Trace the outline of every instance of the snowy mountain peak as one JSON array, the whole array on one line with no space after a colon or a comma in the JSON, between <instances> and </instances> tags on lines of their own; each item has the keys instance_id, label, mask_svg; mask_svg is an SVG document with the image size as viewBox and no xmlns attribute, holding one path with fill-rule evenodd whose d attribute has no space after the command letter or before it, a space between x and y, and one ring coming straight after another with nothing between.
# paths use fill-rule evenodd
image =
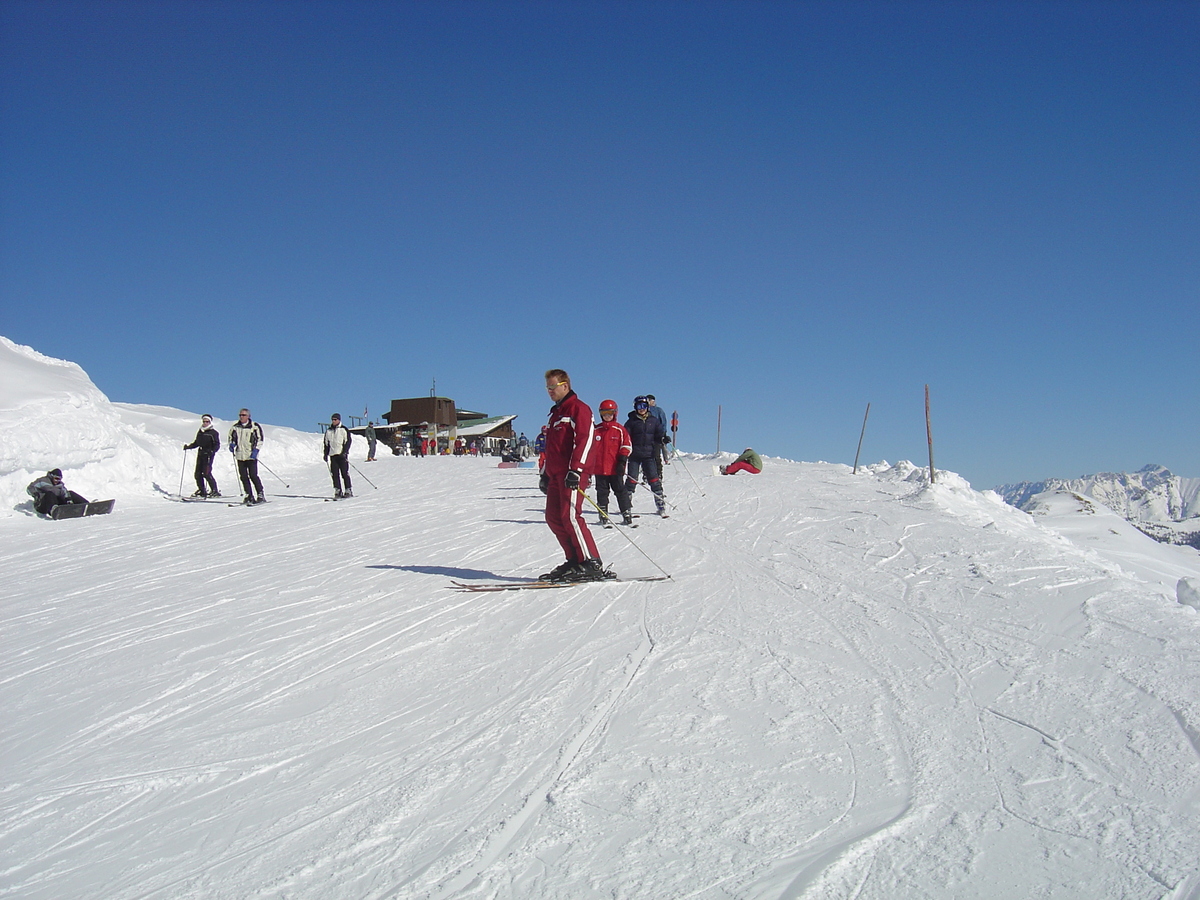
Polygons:
<instances>
[{"instance_id":1,"label":"snowy mountain peak","mask_svg":"<svg viewBox=\"0 0 1200 900\"><path fill-rule=\"evenodd\" d=\"M996 490L1009 504L1030 512L1040 496L1050 492L1060 491L1084 495L1103 504L1157 540L1167 543L1186 544L1200 548L1200 478L1181 478L1159 464L1148 464L1134 473L1099 473L1076 479L1053 479L999 486Z\"/></svg>"}]
</instances>

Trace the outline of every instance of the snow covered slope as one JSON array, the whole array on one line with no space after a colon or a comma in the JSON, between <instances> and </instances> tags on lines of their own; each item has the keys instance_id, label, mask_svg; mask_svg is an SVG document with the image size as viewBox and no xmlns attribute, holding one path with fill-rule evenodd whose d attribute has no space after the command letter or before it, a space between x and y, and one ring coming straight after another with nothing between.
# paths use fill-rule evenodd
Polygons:
<instances>
[{"instance_id":1,"label":"snow covered slope","mask_svg":"<svg viewBox=\"0 0 1200 900\"><path fill-rule=\"evenodd\" d=\"M259 508L173 502L137 481L113 516L55 522L17 513L0 519L5 601L0 607L0 895L27 898L769 898L1200 897L1200 665L1200 614L1176 601L1170 581L1198 556L1130 534L1090 541L1112 522L1080 513L1065 534L944 472L932 487L915 466L877 464L854 477L847 466L769 460L761 476L708 477L711 461L690 456L665 476L672 518L643 517L637 530L596 531L606 561L628 576L670 570L673 580L493 594L457 593L450 582L525 577L558 561L531 470L501 470L483 459L385 457L355 473L356 499L328 503L329 478L317 454L287 462L289 484ZM186 415L136 408L150 442Z\"/></svg>"}]
</instances>

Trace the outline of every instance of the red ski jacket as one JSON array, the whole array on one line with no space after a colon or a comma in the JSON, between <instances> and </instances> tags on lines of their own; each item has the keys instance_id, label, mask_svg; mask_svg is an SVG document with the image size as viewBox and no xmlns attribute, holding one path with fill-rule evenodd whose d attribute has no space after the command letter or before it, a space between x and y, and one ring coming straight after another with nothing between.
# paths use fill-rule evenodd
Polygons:
<instances>
[{"instance_id":1,"label":"red ski jacket","mask_svg":"<svg viewBox=\"0 0 1200 900\"><path fill-rule=\"evenodd\" d=\"M602 422L594 427L594 438L588 473L598 475L614 475L617 457L628 457L632 450L630 437L625 427L615 420Z\"/></svg>"},{"instance_id":2,"label":"red ski jacket","mask_svg":"<svg viewBox=\"0 0 1200 900\"><path fill-rule=\"evenodd\" d=\"M569 469L582 473L586 470L593 441L593 419L591 409L572 391L551 408L546 436L544 473L553 476L564 477Z\"/></svg>"}]
</instances>

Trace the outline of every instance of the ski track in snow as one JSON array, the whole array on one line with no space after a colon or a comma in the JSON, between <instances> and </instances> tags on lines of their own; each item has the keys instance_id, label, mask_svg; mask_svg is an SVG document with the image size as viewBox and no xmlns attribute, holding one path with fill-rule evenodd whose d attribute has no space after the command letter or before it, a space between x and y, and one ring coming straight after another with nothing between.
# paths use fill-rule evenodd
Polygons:
<instances>
[{"instance_id":1,"label":"ski track in snow","mask_svg":"<svg viewBox=\"0 0 1200 900\"><path fill-rule=\"evenodd\" d=\"M113 516L53 524L21 517L1 521L0 563L7 574L0 681L6 720L0 793L0 895L27 898L597 898L1196 897L1200 810L1200 630L1194 616L1047 534L1028 517L970 493L832 465L773 462L760 476L705 477L705 460L667 470L670 520L646 516L628 534L674 581L588 585L567 591L463 594L448 590L450 579L531 576L558 561L531 470L499 470L485 460L382 458L348 502L321 503L329 481L319 462L284 473L290 485L263 507L126 501ZM618 530L593 530L605 557L623 576L656 572Z\"/></svg>"}]
</instances>

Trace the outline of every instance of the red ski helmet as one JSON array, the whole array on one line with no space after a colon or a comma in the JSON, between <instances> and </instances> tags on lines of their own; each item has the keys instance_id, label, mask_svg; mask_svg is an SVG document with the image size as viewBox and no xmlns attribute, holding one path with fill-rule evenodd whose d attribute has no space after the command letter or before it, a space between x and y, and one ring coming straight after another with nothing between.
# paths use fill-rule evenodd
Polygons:
<instances>
[{"instance_id":1,"label":"red ski helmet","mask_svg":"<svg viewBox=\"0 0 1200 900\"><path fill-rule=\"evenodd\" d=\"M602 413L608 411L610 411L616 414L618 410L616 402L610 399L604 399L599 406L599 411Z\"/></svg>"}]
</instances>

